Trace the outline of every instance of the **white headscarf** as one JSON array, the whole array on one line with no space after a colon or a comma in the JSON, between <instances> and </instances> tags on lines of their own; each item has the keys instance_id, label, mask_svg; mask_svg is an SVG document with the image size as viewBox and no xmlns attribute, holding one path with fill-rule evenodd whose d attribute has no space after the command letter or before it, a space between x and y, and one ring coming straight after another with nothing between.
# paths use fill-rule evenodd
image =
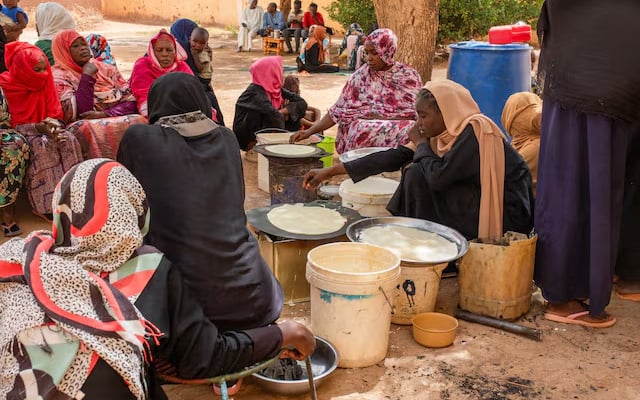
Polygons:
<instances>
[{"instance_id":1,"label":"white headscarf","mask_svg":"<svg viewBox=\"0 0 640 400\"><path fill-rule=\"evenodd\" d=\"M71 15L61 4L54 2L45 2L38 5L36 9L35 15L39 36L39 40L52 40L53 36L62 30L76 29L76 25Z\"/></svg>"}]
</instances>

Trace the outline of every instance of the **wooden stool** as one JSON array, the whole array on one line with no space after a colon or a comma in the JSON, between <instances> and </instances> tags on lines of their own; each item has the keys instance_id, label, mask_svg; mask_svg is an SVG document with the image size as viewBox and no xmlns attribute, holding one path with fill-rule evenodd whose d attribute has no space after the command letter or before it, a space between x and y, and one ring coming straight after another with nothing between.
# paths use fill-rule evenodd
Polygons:
<instances>
[{"instance_id":1,"label":"wooden stool","mask_svg":"<svg viewBox=\"0 0 640 400\"><path fill-rule=\"evenodd\" d=\"M263 50L264 54L268 54L273 53L277 55L282 55L284 52L284 38L263 37Z\"/></svg>"}]
</instances>

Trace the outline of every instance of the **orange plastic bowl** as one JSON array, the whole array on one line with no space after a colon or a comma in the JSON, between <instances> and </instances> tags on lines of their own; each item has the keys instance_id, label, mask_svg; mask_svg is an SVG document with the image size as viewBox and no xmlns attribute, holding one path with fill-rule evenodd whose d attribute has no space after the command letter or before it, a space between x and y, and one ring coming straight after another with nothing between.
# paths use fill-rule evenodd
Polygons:
<instances>
[{"instance_id":1,"label":"orange plastic bowl","mask_svg":"<svg viewBox=\"0 0 640 400\"><path fill-rule=\"evenodd\" d=\"M413 332L414 339L420 344L427 347L436 348L446 347L452 344L455 338L458 321L457 319L446 314L433 312L429 312L416 315L412 318Z\"/></svg>"}]
</instances>

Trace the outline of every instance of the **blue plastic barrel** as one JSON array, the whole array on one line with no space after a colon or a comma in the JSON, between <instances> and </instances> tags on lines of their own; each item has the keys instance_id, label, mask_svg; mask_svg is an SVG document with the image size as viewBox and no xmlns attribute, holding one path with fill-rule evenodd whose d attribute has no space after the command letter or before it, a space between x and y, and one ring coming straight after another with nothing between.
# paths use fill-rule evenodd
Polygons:
<instances>
[{"instance_id":1,"label":"blue plastic barrel","mask_svg":"<svg viewBox=\"0 0 640 400\"><path fill-rule=\"evenodd\" d=\"M449 45L450 53L447 78L460 84L468 89L479 106L482 113L489 117L504 130L501 121L502 110L506 101L511 94L531 90L531 71L530 46L526 44L515 44L495 45L485 42L469 41Z\"/></svg>"}]
</instances>

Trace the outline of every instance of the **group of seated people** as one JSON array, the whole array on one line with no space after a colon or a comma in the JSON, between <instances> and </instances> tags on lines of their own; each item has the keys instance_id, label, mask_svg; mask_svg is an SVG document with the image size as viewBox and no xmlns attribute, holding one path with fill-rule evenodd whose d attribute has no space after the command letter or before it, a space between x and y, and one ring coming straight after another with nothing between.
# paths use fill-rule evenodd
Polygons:
<instances>
[{"instance_id":1,"label":"group of seated people","mask_svg":"<svg viewBox=\"0 0 640 400\"><path fill-rule=\"evenodd\" d=\"M157 78L171 72L183 72L197 77L212 107L213 119L224 126L224 119L211 85L211 50L208 45L209 33L190 20L180 19L170 28L175 36L163 29L151 38L146 54L137 60L129 80L122 76L105 38L96 34L85 36L78 34L71 14L59 3L40 3L36 10L36 27L39 36L35 45L14 40L3 45L5 67L0 75L0 103L2 107L3 156L1 163L12 171L5 179L0 200L3 212L3 235L14 236L21 233L15 214L13 204L21 187L25 187L34 214L51 220L53 213L51 203L55 187L65 172L83 160L102 157L115 158L122 135L129 126L148 121L148 91Z\"/></svg>"}]
</instances>

